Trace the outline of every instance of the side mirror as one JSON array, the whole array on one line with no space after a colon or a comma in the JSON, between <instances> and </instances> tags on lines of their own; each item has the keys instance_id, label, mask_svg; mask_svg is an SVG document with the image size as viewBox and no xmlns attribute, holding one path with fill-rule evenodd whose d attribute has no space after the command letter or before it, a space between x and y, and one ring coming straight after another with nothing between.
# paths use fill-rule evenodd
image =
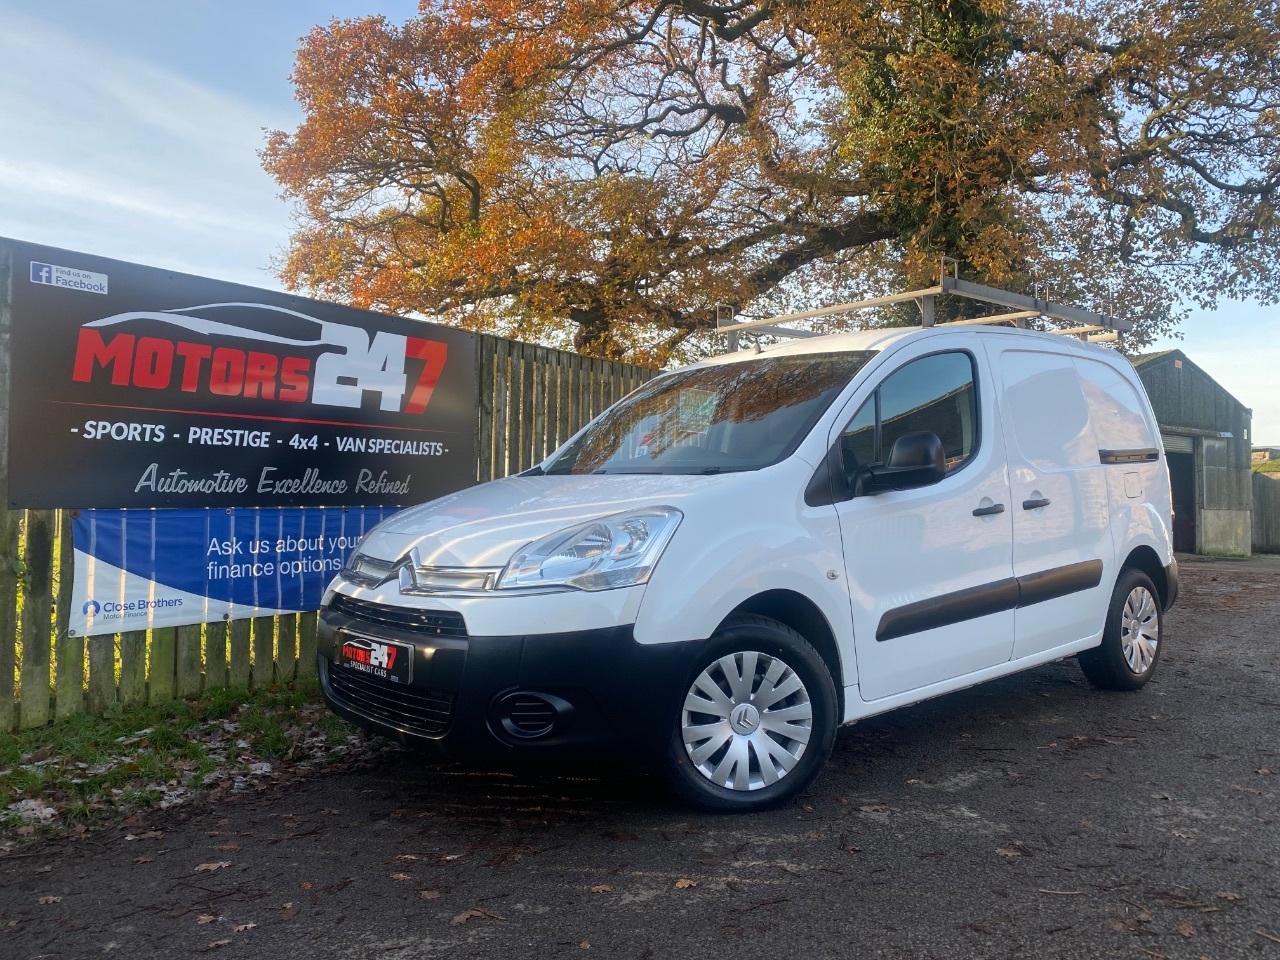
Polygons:
<instances>
[{"instance_id":1,"label":"side mirror","mask_svg":"<svg viewBox=\"0 0 1280 960\"><path fill-rule=\"evenodd\" d=\"M946 458L942 443L936 434L929 432L913 432L901 436L894 442L887 465L874 463L861 468L857 483L857 493L862 495L927 486L941 481L946 476Z\"/></svg>"}]
</instances>

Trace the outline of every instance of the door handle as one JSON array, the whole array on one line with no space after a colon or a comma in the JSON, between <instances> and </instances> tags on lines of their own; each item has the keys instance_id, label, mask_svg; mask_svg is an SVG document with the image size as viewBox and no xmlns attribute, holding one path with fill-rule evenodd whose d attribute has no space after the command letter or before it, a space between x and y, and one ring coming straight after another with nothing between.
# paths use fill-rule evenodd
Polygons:
<instances>
[{"instance_id":1,"label":"door handle","mask_svg":"<svg viewBox=\"0 0 1280 960\"><path fill-rule=\"evenodd\" d=\"M1005 505L1000 503L996 503L985 507L976 508L972 512L974 517L984 517L999 514L1005 512Z\"/></svg>"},{"instance_id":2,"label":"door handle","mask_svg":"<svg viewBox=\"0 0 1280 960\"><path fill-rule=\"evenodd\" d=\"M1049 505L1051 501L1047 498L1024 500L1021 507L1025 510L1031 510L1045 507Z\"/></svg>"}]
</instances>

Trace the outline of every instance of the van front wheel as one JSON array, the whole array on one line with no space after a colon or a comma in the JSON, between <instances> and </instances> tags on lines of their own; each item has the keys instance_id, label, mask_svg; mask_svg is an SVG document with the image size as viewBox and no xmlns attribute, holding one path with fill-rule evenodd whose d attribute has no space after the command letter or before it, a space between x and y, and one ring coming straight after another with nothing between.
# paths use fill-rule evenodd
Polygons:
<instances>
[{"instance_id":1,"label":"van front wheel","mask_svg":"<svg viewBox=\"0 0 1280 960\"><path fill-rule=\"evenodd\" d=\"M1145 684L1153 674L1160 657L1163 621L1159 594L1150 578L1142 571L1132 568L1123 568L1117 580L1110 603L1100 646L1079 654L1077 659L1087 678L1096 686L1107 689L1136 690Z\"/></svg>"},{"instance_id":2,"label":"van front wheel","mask_svg":"<svg viewBox=\"0 0 1280 960\"><path fill-rule=\"evenodd\" d=\"M823 660L805 639L789 627L765 617L746 615L730 619L709 639L706 650L697 661L675 718L667 756L668 778L682 799L708 810L743 812L768 808L796 794L813 780L829 756L837 724L835 686Z\"/></svg>"}]
</instances>

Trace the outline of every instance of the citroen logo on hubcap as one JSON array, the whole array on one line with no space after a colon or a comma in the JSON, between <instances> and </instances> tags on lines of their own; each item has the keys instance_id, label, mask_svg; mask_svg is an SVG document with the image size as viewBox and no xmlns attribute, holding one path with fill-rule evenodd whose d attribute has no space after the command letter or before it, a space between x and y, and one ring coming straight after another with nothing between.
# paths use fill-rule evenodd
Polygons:
<instances>
[{"instance_id":1,"label":"citroen logo on hubcap","mask_svg":"<svg viewBox=\"0 0 1280 960\"><path fill-rule=\"evenodd\" d=\"M729 718L730 725L734 732L743 735L751 734L759 727L760 717L759 710L750 704L739 704L732 711Z\"/></svg>"}]
</instances>

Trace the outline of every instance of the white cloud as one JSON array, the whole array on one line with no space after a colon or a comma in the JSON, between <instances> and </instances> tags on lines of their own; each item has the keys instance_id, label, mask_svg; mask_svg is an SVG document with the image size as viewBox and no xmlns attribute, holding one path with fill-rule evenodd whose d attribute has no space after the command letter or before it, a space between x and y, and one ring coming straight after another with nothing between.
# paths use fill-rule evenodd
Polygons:
<instances>
[{"instance_id":1,"label":"white cloud","mask_svg":"<svg viewBox=\"0 0 1280 960\"><path fill-rule=\"evenodd\" d=\"M263 141L263 127L291 127L295 119L280 111L246 103L168 71L77 37L61 28L7 10L0 40L0 132L0 233L59 246L79 245L91 252L137 259L176 269L179 262L197 265L194 272L211 274L199 264L219 263L226 279L276 286L261 270L289 236L289 210L255 156Z\"/></svg>"}]
</instances>

